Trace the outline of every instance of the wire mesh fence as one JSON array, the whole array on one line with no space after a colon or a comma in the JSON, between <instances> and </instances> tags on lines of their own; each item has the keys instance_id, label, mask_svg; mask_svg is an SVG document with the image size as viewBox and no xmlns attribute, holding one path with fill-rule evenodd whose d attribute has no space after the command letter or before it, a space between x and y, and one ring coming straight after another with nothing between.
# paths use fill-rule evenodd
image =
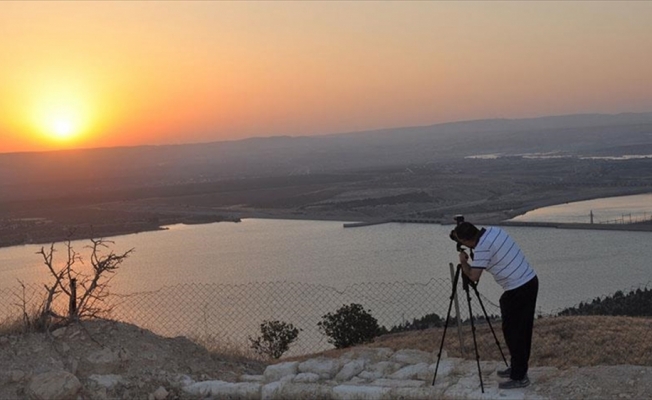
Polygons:
<instances>
[{"instance_id":1,"label":"wire mesh fence","mask_svg":"<svg viewBox=\"0 0 652 400\"><path fill-rule=\"evenodd\" d=\"M502 360L503 354L509 362L509 355L502 336L499 306L479 293L469 292L470 301L461 284L457 289L457 301L451 301L452 287L450 279L431 279L421 283L398 282L354 284L340 290L329 286L294 282L273 282L238 284L182 284L163 287L154 291L127 294L113 293L106 301L107 317L136 325L163 336L186 336L198 341L214 340L247 351L251 344L250 339L260 336L260 325L265 321L282 321L291 324L300 330L298 337L284 357L304 355L333 349L329 339L317 326L326 314L334 312L344 305L355 303L361 305L390 333L377 338L370 346L405 348L437 351L441 343L447 311L451 307L451 315L443 348L450 356L476 358L469 309L470 305L476 332L478 355L485 360ZM562 366L612 364L652 365L652 318L610 317L608 325L592 316L569 316L539 313L534 330L532 364ZM36 309L44 296L44 287L36 285L23 285L0 291L0 320L21 318L23 311ZM652 315L652 302L640 305L644 315ZM599 324L600 330L586 328Z\"/></svg>"}]
</instances>

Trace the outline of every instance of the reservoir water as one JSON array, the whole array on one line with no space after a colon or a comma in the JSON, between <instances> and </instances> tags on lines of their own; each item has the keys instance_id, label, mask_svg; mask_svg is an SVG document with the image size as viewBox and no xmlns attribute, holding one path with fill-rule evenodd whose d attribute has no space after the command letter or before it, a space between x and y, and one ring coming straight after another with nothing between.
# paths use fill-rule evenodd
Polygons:
<instances>
[{"instance_id":1,"label":"reservoir water","mask_svg":"<svg viewBox=\"0 0 652 400\"><path fill-rule=\"evenodd\" d=\"M652 194L641 194L639 195L622 196L567 203L533 210L517 217L513 218L513 221L590 223L592 214L594 223L629 223L652 219Z\"/></svg>"},{"instance_id":2,"label":"reservoir water","mask_svg":"<svg viewBox=\"0 0 652 400\"><path fill-rule=\"evenodd\" d=\"M450 279L449 263L458 261L455 245L448 237L452 227L432 224L389 224L344 229L342 222L325 221L246 219L239 223L218 223L202 225L173 225L168 230L113 237L115 253L135 248L133 255L120 267L111 284L112 291L126 294L153 290L182 283L244 284L250 282L286 281L325 285L341 290L353 284L372 282L425 282L431 279ZM550 312L594 298L649 285L652 280L652 232L569 230L535 227L507 227L539 275L541 285L538 307L542 312ZM50 278L37 252L41 246L29 245L0 249L0 291L17 285L19 280L28 284L41 284ZM488 275L481 280L478 290L496 303L501 290ZM54 260L63 263L65 253L63 245L58 245ZM89 242L72 242L75 249L80 250Z\"/></svg>"}]
</instances>

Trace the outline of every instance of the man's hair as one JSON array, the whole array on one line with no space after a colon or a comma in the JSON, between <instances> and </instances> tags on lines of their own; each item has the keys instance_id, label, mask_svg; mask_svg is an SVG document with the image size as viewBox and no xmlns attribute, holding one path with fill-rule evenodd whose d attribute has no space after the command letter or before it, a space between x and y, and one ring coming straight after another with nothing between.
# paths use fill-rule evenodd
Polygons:
<instances>
[{"instance_id":1,"label":"man's hair","mask_svg":"<svg viewBox=\"0 0 652 400\"><path fill-rule=\"evenodd\" d=\"M478 228L472 224L468 222L463 222L456 226L454 231L458 239L463 240L472 240L476 238L479 232Z\"/></svg>"}]
</instances>

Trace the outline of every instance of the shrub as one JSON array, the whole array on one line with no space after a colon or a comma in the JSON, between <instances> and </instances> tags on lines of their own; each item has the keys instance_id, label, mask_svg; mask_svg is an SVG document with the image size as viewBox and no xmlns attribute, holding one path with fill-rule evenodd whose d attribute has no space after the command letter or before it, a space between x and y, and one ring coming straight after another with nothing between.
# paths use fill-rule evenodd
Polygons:
<instances>
[{"instance_id":1,"label":"shrub","mask_svg":"<svg viewBox=\"0 0 652 400\"><path fill-rule=\"evenodd\" d=\"M626 294L621 291L615 292L612 296L608 296L604 298L595 298L592 302L588 303L581 302L578 306L564 309L558 313L559 316L578 315L599 315L622 316L645 317L652 316L652 290L646 288L633 290Z\"/></svg>"},{"instance_id":2,"label":"shrub","mask_svg":"<svg viewBox=\"0 0 652 400\"><path fill-rule=\"evenodd\" d=\"M428 314L420 318L416 318L412 320L412 322L405 321L404 323L394 326L390 329L390 333L404 332L406 331L423 330L435 327L443 327L445 324L445 320L438 315L434 313Z\"/></svg>"},{"instance_id":3,"label":"shrub","mask_svg":"<svg viewBox=\"0 0 652 400\"><path fill-rule=\"evenodd\" d=\"M359 304L353 303L349 305L344 305L334 313L328 313L322 317L322 321L318 323L319 330L329 337L328 342L332 344L337 348L343 348L371 341L372 339L381 334L386 333L387 329L379 327L377 320Z\"/></svg>"},{"instance_id":4,"label":"shrub","mask_svg":"<svg viewBox=\"0 0 652 400\"><path fill-rule=\"evenodd\" d=\"M289 323L277 321L264 321L260 326L261 335L255 339L248 337L251 343L251 347L257 354L274 359L280 358L289 348L290 344L294 342L297 338L300 330Z\"/></svg>"}]
</instances>

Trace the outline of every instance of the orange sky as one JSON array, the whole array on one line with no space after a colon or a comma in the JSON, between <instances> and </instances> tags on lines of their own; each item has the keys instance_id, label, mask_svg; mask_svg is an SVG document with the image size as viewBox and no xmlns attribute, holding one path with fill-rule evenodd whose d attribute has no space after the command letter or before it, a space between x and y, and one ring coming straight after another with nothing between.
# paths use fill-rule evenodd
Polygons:
<instances>
[{"instance_id":1,"label":"orange sky","mask_svg":"<svg viewBox=\"0 0 652 400\"><path fill-rule=\"evenodd\" d=\"M93 147L231 140L254 136L323 134L390 127L424 125L459 120L501 117L512 118L590 112L650 112L652 103L652 2L316 2L135 1L95 2L2 2L0 9L0 152L43 150L72 147Z\"/></svg>"}]
</instances>

